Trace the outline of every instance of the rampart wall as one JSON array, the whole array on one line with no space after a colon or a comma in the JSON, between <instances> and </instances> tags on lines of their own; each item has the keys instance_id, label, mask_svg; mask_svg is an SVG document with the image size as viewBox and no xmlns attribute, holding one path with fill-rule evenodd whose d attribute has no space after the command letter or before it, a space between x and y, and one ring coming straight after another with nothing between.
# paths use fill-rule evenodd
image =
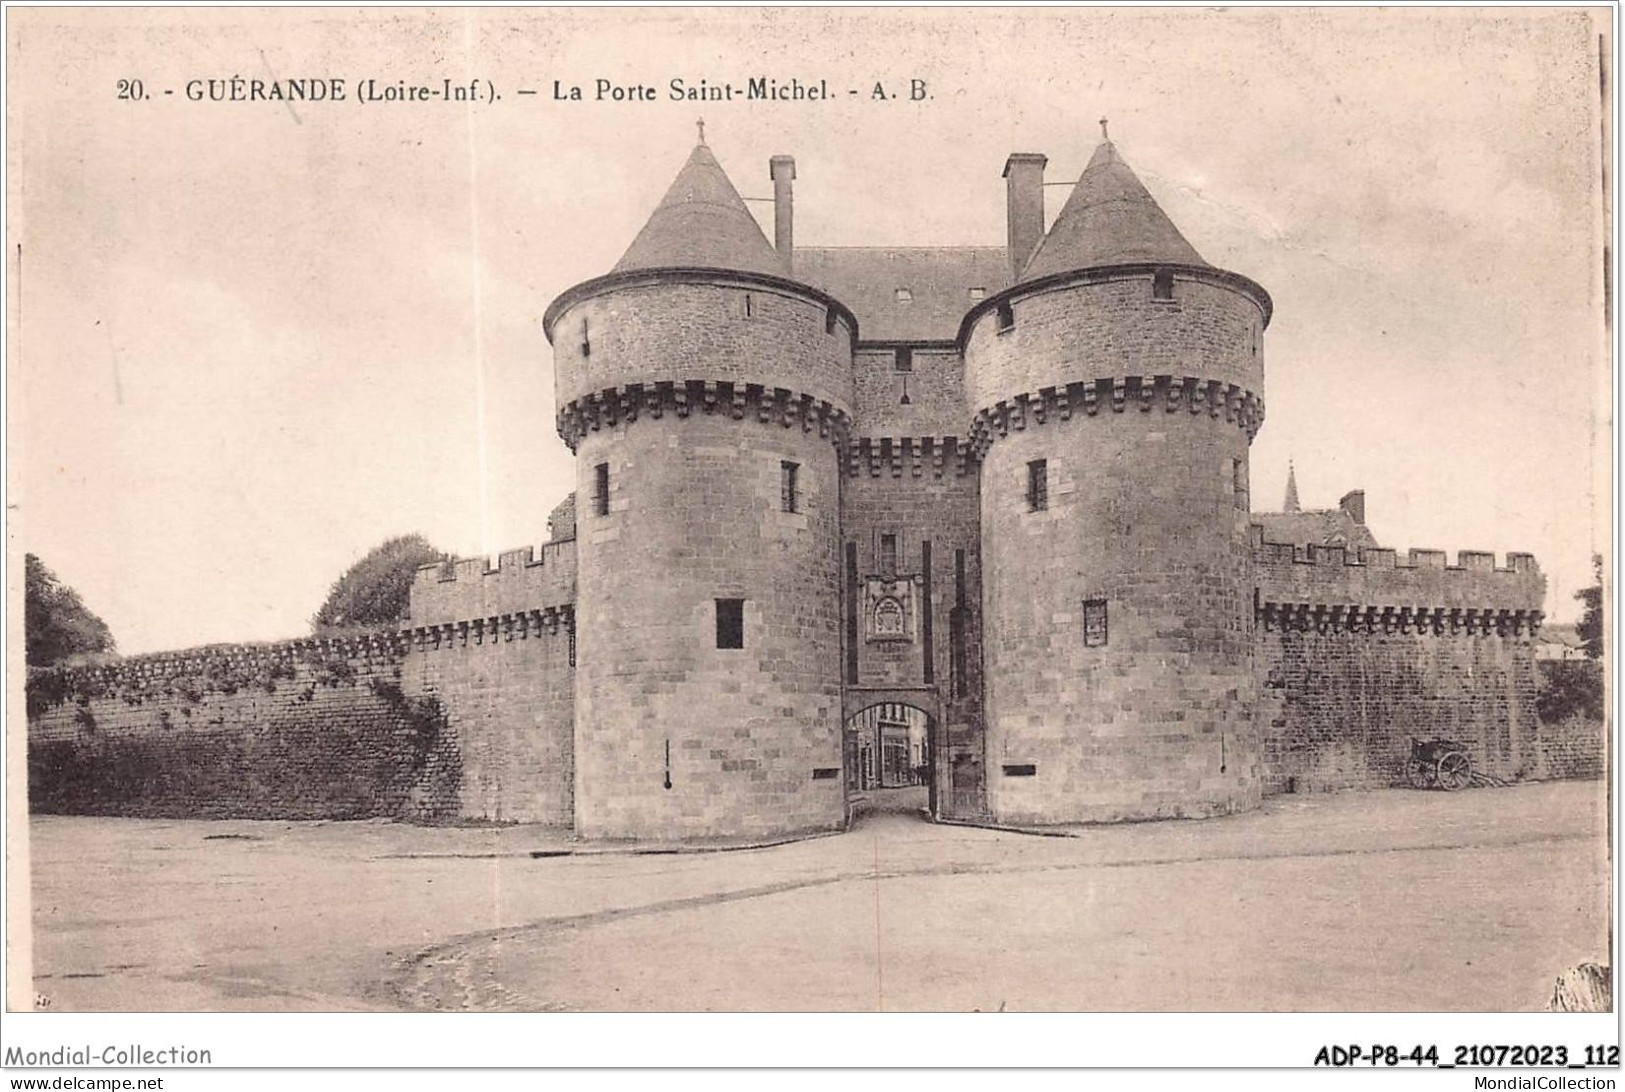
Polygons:
<instances>
[{"instance_id":1,"label":"rampart wall","mask_svg":"<svg viewBox=\"0 0 1625 1092\"><path fill-rule=\"evenodd\" d=\"M404 643L389 636L324 641L304 640L265 645L230 645L128 658L106 666L32 671L29 677L29 800L36 812L165 817L356 818L387 816L445 819L455 814L460 751L439 707L408 692L403 682Z\"/></svg>"},{"instance_id":2,"label":"rampart wall","mask_svg":"<svg viewBox=\"0 0 1625 1092\"><path fill-rule=\"evenodd\" d=\"M572 542L504 553L495 567L479 558L421 569L413 586L410 622L402 631L256 645L227 645L133 657L103 665L29 672L29 788L31 808L38 812L169 817L472 819L568 825L571 821L575 556Z\"/></svg>"},{"instance_id":3,"label":"rampart wall","mask_svg":"<svg viewBox=\"0 0 1625 1092\"><path fill-rule=\"evenodd\" d=\"M573 768L576 552L573 540L502 553L493 568L483 557L421 568L413 586L403 675L408 688L440 703L458 743L461 762L456 802L460 818L567 826L573 823Z\"/></svg>"},{"instance_id":4,"label":"rampart wall","mask_svg":"<svg viewBox=\"0 0 1625 1092\"><path fill-rule=\"evenodd\" d=\"M1463 551L1451 567L1441 551L1412 550L1402 561L1392 549L1366 549L1358 559L1340 547L1297 547L1264 543L1257 526L1252 529L1256 581L1254 635L1266 792L1388 786L1403 783L1411 738L1456 740L1468 746L1477 771L1506 780L1550 775L1552 738L1541 730L1534 705L1539 682L1533 654L1546 582L1528 554L1509 554L1506 568L1497 568L1493 554Z\"/></svg>"}]
</instances>

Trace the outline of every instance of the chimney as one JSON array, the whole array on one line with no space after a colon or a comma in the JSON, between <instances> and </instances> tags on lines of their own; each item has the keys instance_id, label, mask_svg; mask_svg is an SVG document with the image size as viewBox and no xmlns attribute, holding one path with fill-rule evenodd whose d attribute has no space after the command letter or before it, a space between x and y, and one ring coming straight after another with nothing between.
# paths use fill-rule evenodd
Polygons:
<instances>
[{"instance_id":1,"label":"chimney","mask_svg":"<svg viewBox=\"0 0 1625 1092\"><path fill-rule=\"evenodd\" d=\"M1365 525L1365 494L1363 490L1355 490L1347 493L1339 500L1339 507L1359 525Z\"/></svg>"},{"instance_id":2,"label":"chimney","mask_svg":"<svg viewBox=\"0 0 1625 1092\"><path fill-rule=\"evenodd\" d=\"M1002 172L1007 182L1007 207L1008 249L1012 282L1018 279L1027 262L1043 237L1045 228L1043 176L1048 157L1037 153L1011 153Z\"/></svg>"},{"instance_id":3,"label":"chimney","mask_svg":"<svg viewBox=\"0 0 1625 1092\"><path fill-rule=\"evenodd\" d=\"M792 183L796 176L794 157L787 155L775 155L770 158L770 173L774 186L774 245L784 273L789 276L793 271L793 200Z\"/></svg>"}]
</instances>

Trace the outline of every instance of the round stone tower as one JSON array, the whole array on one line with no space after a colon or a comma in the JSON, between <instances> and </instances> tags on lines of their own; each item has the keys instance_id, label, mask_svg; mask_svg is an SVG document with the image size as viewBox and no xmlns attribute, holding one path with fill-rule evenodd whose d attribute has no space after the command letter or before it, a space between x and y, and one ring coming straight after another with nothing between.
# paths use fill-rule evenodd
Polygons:
<instances>
[{"instance_id":1,"label":"round stone tower","mask_svg":"<svg viewBox=\"0 0 1625 1092\"><path fill-rule=\"evenodd\" d=\"M851 356L857 321L842 304L787 277L788 256L777 256L709 149L698 145L648 222L611 273L569 289L549 306L543 325L554 351L559 432L577 456L577 598L574 808L578 833L591 838L687 839L770 836L837 827L845 823L840 686L839 445L845 440L852 404Z\"/></svg>"},{"instance_id":2,"label":"round stone tower","mask_svg":"<svg viewBox=\"0 0 1625 1092\"><path fill-rule=\"evenodd\" d=\"M983 456L981 478L988 790L989 810L1001 821L1040 824L1222 814L1256 807L1261 792L1252 653L1253 613L1247 482L1249 443L1262 421L1262 336L1272 305L1261 286L1203 261L1108 142L1101 143L1062 211L1010 288L974 307L961 328L974 441Z\"/></svg>"}]
</instances>

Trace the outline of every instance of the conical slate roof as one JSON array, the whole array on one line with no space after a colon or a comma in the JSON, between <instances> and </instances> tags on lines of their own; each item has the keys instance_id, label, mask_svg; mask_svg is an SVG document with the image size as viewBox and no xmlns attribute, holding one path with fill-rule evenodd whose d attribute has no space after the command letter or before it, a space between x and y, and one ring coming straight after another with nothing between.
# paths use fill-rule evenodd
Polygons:
<instances>
[{"instance_id":1,"label":"conical slate roof","mask_svg":"<svg viewBox=\"0 0 1625 1092\"><path fill-rule=\"evenodd\" d=\"M1130 263L1159 263L1207 266L1205 262L1166 215L1108 139L1098 147L1063 208L1027 264L1020 279L1027 280L1080 269Z\"/></svg>"},{"instance_id":2,"label":"conical slate roof","mask_svg":"<svg viewBox=\"0 0 1625 1092\"><path fill-rule=\"evenodd\" d=\"M697 145L660 203L613 270L617 272L666 268L699 267L742 271L781 276L783 271L771 245L708 147L702 143Z\"/></svg>"}]
</instances>

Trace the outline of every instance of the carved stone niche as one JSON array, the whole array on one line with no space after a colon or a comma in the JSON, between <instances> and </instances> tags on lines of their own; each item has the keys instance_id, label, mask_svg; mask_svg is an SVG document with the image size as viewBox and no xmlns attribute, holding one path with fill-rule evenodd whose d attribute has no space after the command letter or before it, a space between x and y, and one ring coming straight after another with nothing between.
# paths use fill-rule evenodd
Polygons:
<instances>
[{"instance_id":1,"label":"carved stone niche","mask_svg":"<svg viewBox=\"0 0 1625 1092\"><path fill-rule=\"evenodd\" d=\"M866 580L863 607L865 623L865 637L868 642L913 641L917 638L916 577L901 576L891 580L872 576Z\"/></svg>"}]
</instances>

